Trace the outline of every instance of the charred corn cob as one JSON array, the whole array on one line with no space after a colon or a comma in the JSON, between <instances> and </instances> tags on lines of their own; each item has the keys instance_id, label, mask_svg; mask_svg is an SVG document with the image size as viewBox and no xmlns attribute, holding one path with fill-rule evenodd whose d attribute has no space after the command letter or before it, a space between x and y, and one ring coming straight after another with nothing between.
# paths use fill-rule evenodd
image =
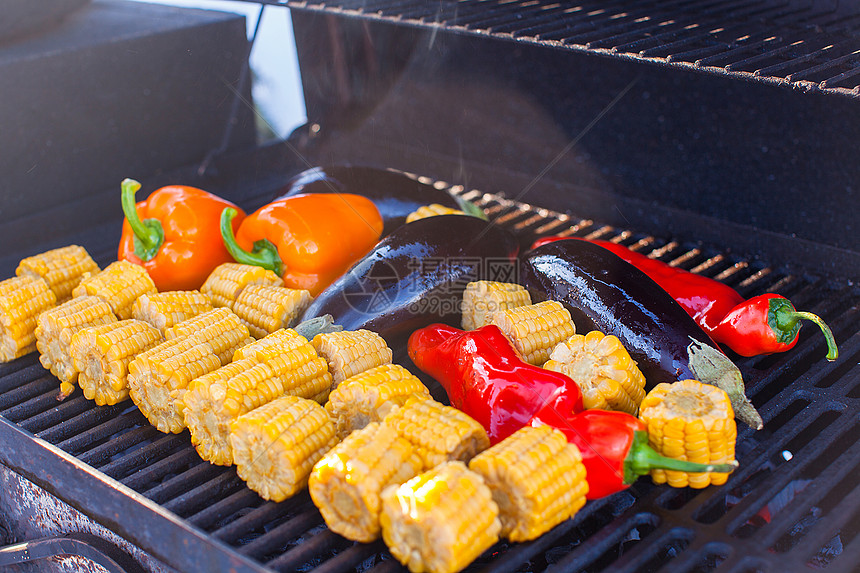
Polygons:
<instances>
[{"instance_id":1,"label":"charred corn cob","mask_svg":"<svg viewBox=\"0 0 860 573\"><path fill-rule=\"evenodd\" d=\"M97 296L80 296L45 311L38 316L35 333L37 348L40 353L40 361L45 368L49 370L61 381L59 399L63 399L73 392L78 376L78 371L75 367L70 352L71 339L74 334L83 328L118 321L108 304Z\"/></svg>"},{"instance_id":2,"label":"charred corn cob","mask_svg":"<svg viewBox=\"0 0 860 573\"><path fill-rule=\"evenodd\" d=\"M232 309L248 326L252 336L256 338L261 338L278 330L292 326L297 318L311 302L310 291L270 285L254 284L244 288L233 305Z\"/></svg>"},{"instance_id":3,"label":"charred corn cob","mask_svg":"<svg viewBox=\"0 0 860 573\"><path fill-rule=\"evenodd\" d=\"M449 207L440 204L434 203L433 204L423 205L418 208L418 209L407 215L405 223L407 223L429 217L441 215L456 214L466 214L461 210Z\"/></svg>"},{"instance_id":4,"label":"charred corn cob","mask_svg":"<svg viewBox=\"0 0 860 573\"><path fill-rule=\"evenodd\" d=\"M128 372L128 365L136 356L163 341L163 337L159 331L148 323L133 319L119 321L81 329L71 338L70 351L75 368L79 372L78 383L87 399L94 400L97 405L112 405L128 398L127 376Z\"/></svg>"},{"instance_id":5,"label":"charred corn cob","mask_svg":"<svg viewBox=\"0 0 860 573\"><path fill-rule=\"evenodd\" d=\"M313 346L321 356L325 358L333 379L333 388L346 379L370 369L378 366L391 363L393 354L383 338L378 333L362 329L354 331L341 331L315 335L312 341Z\"/></svg>"},{"instance_id":6,"label":"charred corn cob","mask_svg":"<svg viewBox=\"0 0 860 573\"><path fill-rule=\"evenodd\" d=\"M498 508L489 489L480 476L458 461L451 461L421 474L400 485L387 487L382 494L382 512L380 518L383 539L394 557L414 573L453 573L461 570L497 542L501 528Z\"/></svg>"},{"instance_id":7,"label":"charred corn cob","mask_svg":"<svg viewBox=\"0 0 860 573\"><path fill-rule=\"evenodd\" d=\"M308 484L310 495L331 530L353 541L371 542L380 536L379 516L381 509L380 493L389 485L399 485L418 474L422 468L422 461L408 442L402 438L388 425L372 423L350 435L330 451L315 465Z\"/></svg>"},{"instance_id":8,"label":"charred corn cob","mask_svg":"<svg viewBox=\"0 0 860 573\"><path fill-rule=\"evenodd\" d=\"M132 305L132 318L147 322L164 334L166 330L183 321L213 309L211 302L207 296L197 291L168 291L141 295Z\"/></svg>"},{"instance_id":9,"label":"charred corn cob","mask_svg":"<svg viewBox=\"0 0 860 573\"><path fill-rule=\"evenodd\" d=\"M109 304L116 317L120 319L127 319L132 317L131 309L134 302L138 297L144 294L152 294L156 292L155 284L143 267L124 260L111 263L103 270L82 279L72 292L73 296L91 295L101 298Z\"/></svg>"},{"instance_id":10,"label":"charred corn cob","mask_svg":"<svg viewBox=\"0 0 860 573\"><path fill-rule=\"evenodd\" d=\"M38 277L24 275L0 281L0 362L7 362L36 350L36 338L35 333L38 315L56 305L56 296L45 281Z\"/></svg>"},{"instance_id":11,"label":"charred corn cob","mask_svg":"<svg viewBox=\"0 0 860 573\"><path fill-rule=\"evenodd\" d=\"M418 378L402 366L395 364L386 364L371 369L346 379L331 393L325 407L335 422L338 438L343 439L352 432L361 428L369 423L382 421L393 409L403 405L412 396L422 396L426 399L431 399L429 391Z\"/></svg>"},{"instance_id":12,"label":"charred corn cob","mask_svg":"<svg viewBox=\"0 0 860 573\"><path fill-rule=\"evenodd\" d=\"M649 392L640 405L639 416L647 425L650 445L658 452L667 457L702 463L722 464L734 461L737 432L733 411L728 395L718 387L693 380L683 380L672 384L661 383ZM718 485L725 483L728 477L728 473L692 473L670 470L652 470L651 477L655 483L667 483L674 487L703 488L711 484Z\"/></svg>"},{"instance_id":13,"label":"charred corn cob","mask_svg":"<svg viewBox=\"0 0 860 573\"><path fill-rule=\"evenodd\" d=\"M222 316L222 320L211 321L203 320L200 328L190 335L174 337L138 355L128 366L128 385L130 396L139 409L158 430L167 433L180 433L185 426L183 398L189 383L193 380L215 370L228 363L238 347L247 343L249 336L247 327L226 309L216 309L188 320L194 321L211 313L215 316Z\"/></svg>"},{"instance_id":14,"label":"charred corn cob","mask_svg":"<svg viewBox=\"0 0 860 573\"><path fill-rule=\"evenodd\" d=\"M492 323L493 315L497 312L532 304L531 299L527 290L519 284L490 281L475 281L468 284L464 290L461 321L463 330L473 330Z\"/></svg>"},{"instance_id":15,"label":"charred corn cob","mask_svg":"<svg viewBox=\"0 0 860 573\"><path fill-rule=\"evenodd\" d=\"M548 300L532 305L522 306L494 313L492 323L499 327L511 341L524 360L531 364L540 366L545 363L555 345L575 334L575 327L568 310L560 302Z\"/></svg>"},{"instance_id":16,"label":"charred corn cob","mask_svg":"<svg viewBox=\"0 0 860 573\"><path fill-rule=\"evenodd\" d=\"M563 433L549 426L532 427L527 425L492 447L479 454L469 462L469 468L482 476L492 492L494 500L499 507L502 536L514 542L525 541L536 538L572 516L584 506L588 489L585 469L579 449L568 441Z\"/></svg>"},{"instance_id":17,"label":"charred corn cob","mask_svg":"<svg viewBox=\"0 0 860 573\"><path fill-rule=\"evenodd\" d=\"M21 260L16 269L16 276L27 276L40 277L45 281L56 296L58 304L64 302L72 297L72 291L80 282L83 277L100 272L99 267L83 247L76 245L70 245L65 247L47 251Z\"/></svg>"},{"instance_id":18,"label":"charred corn cob","mask_svg":"<svg viewBox=\"0 0 860 573\"><path fill-rule=\"evenodd\" d=\"M219 465L230 465L234 461L229 436L231 423L243 414L285 395L289 395L324 402L330 392L331 378L325 363L306 339L299 337L305 342L297 344L296 338L288 338L277 333L270 335L285 342L280 349L274 344L260 346L261 350L198 378L190 383L183 399L185 422L191 433L191 440L202 458Z\"/></svg>"},{"instance_id":19,"label":"charred corn cob","mask_svg":"<svg viewBox=\"0 0 860 573\"><path fill-rule=\"evenodd\" d=\"M230 440L239 477L245 481L248 487L265 499L278 502L293 495L305 487L313 467L337 442L334 433L334 425L323 407L314 401L294 396L284 396L243 415L231 423Z\"/></svg>"},{"instance_id":20,"label":"charred corn cob","mask_svg":"<svg viewBox=\"0 0 860 573\"><path fill-rule=\"evenodd\" d=\"M165 330L164 334L166 340L170 340L192 336L199 336L202 332L229 333L229 336L217 336L209 342L212 349L218 357L222 365L231 361L237 349L253 342L247 327L233 312L225 308L215 308L181 322Z\"/></svg>"},{"instance_id":21,"label":"charred corn cob","mask_svg":"<svg viewBox=\"0 0 860 573\"><path fill-rule=\"evenodd\" d=\"M575 335L557 345L552 351L549 359L542 367L563 373L572 378L579 386L583 395L583 404L586 409L601 409L622 411L635 416L644 395L645 378L635 362L616 336L612 335L607 336L598 331L592 331L584 335Z\"/></svg>"},{"instance_id":22,"label":"charred corn cob","mask_svg":"<svg viewBox=\"0 0 860 573\"><path fill-rule=\"evenodd\" d=\"M275 272L257 266L235 263L223 263L214 269L201 287L201 292L209 296L214 306L231 308L245 287L254 284L270 285L283 287L283 281Z\"/></svg>"},{"instance_id":23,"label":"charred corn cob","mask_svg":"<svg viewBox=\"0 0 860 573\"><path fill-rule=\"evenodd\" d=\"M489 438L483 427L476 421L456 408L451 407L421 396L411 396L404 405L387 415L382 423L391 425L399 434L412 444L423 461L425 470L432 468L446 461L457 460L466 462L489 446Z\"/></svg>"}]
</instances>

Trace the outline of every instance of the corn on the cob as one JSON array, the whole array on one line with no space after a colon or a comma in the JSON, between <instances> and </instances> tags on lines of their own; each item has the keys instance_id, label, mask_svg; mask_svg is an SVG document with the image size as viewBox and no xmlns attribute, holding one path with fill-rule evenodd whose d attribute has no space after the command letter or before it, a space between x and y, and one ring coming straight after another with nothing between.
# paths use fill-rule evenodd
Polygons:
<instances>
[{"instance_id":1,"label":"corn on the cob","mask_svg":"<svg viewBox=\"0 0 860 573\"><path fill-rule=\"evenodd\" d=\"M391 425L400 435L412 444L423 461L425 471L447 461L456 460L466 462L480 452L489 447L489 438L484 428L476 421L461 411L422 396L414 396L407 399L406 403L384 418L383 423Z\"/></svg>"},{"instance_id":2,"label":"corn on the cob","mask_svg":"<svg viewBox=\"0 0 860 573\"><path fill-rule=\"evenodd\" d=\"M423 205L414 211L408 214L405 221L407 223L418 220L434 216L454 214L466 214L461 210L445 206L434 202L433 204Z\"/></svg>"},{"instance_id":3,"label":"corn on the cob","mask_svg":"<svg viewBox=\"0 0 860 573\"><path fill-rule=\"evenodd\" d=\"M282 329L260 339L251 342L238 348L233 355L233 361L240 360L246 358L254 358L259 361L265 360L292 349L308 343L308 340L293 329Z\"/></svg>"},{"instance_id":4,"label":"corn on the cob","mask_svg":"<svg viewBox=\"0 0 860 573\"><path fill-rule=\"evenodd\" d=\"M157 292L154 282L143 267L124 260L111 263L103 270L82 279L72 292L73 296L91 295L101 298L110 305L113 312L120 320L132 317L131 309L134 302L139 296Z\"/></svg>"},{"instance_id":5,"label":"corn on the cob","mask_svg":"<svg viewBox=\"0 0 860 573\"><path fill-rule=\"evenodd\" d=\"M247 327L233 312L226 308L218 307L185 320L165 330L164 335L166 340L195 336L199 337L202 332L229 333L229 336L218 336L208 342L223 365L231 361L237 349L254 342Z\"/></svg>"},{"instance_id":6,"label":"corn on the cob","mask_svg":"<svg viewBox=\"0 0 860 573\"><path fill-rule=\"evenodd\" d=\"M198 378L189 385L184 397L184 420L191 433L191 439L201 457L215 464L228 466L234 462L229 440L230 424L241 415L283 396L288 395L324 402L330 392L331 378L325 363L306 339L299 337L304 343L297 344L298 340L276 333L272 335L285 343L279 350L276 344L261 347L257 352Z\"/></svg>"},{"instance_id":7,"label":"corn on the cob","mask_svg":"<svg viewBox=\"0 0 860 573\"><path fill-rule=\"evenodd\" d=\"M343 331L319 334L313 338L312 343L317 352L326 360L333 379L333 388L348 378L378 366L391 363L393 354L384 339L378 333L362 329L354 331Z\"/></svg>"},{"instance_id":8,"label":"corn on the cob","mask_svg":"<svg viewBox=\"0 0 860 573\"><path fill-rule=\"evenodd\" d=\"M138 355L128 366L128 385L130 396L139 409L158 430L167 433L180 433L185 426L183 398L189 383L193 380L215 370L228 363L238 347L249 340L248 328L226 309L215 309L184 322L194 321L211 313L215 316L222 316L220 321L203 320L200 329L190 335L174 337Z\"/></svg>"},{"instance_id":9,"label":"corn on the cob","mask_svg":"<svg viewBox=\"0 0 860 573\"><path fill-rule=\"evenodd\" d=\"M56 305L56 295L41 278L25 275L0 281L0 362L7 362L36 350L36 338L35 333L38 315Z\"/></svg>"},{"instance_id":10,"label":"corn on the cob","mask_svg":"<svg viewBox=\"0 0 860 573\"><path fill-rule=\"evenodd\" d=\"M127 376L128 372L128 365L136 356L163 341L163 337L159 331L148 323L133 319L119 321L81 329L71 338L70 351L74 365L79 372L78 383L87 399L94 400L97 405L112 405L128 398Z\"/></svg>"},{"instance_id":11,"label":"corn on the cob","mask_svg":"<svg viewBox=\"0 0 860 573\"><path fill-rule=\"evenodd\" d=\"M284 287L283 280L274 272L258 266L235 263L223 263L214 269L201 287L201 292L209 296L214 306L231 308L245 287L254 284L260 284Z\"/></svg>"},{"instance_id":12,"label":"corn on the cob","mask_svg":"<svg viewBox=\"0 0 860 573\"><path fill-rule=\"evenodd\" d=\"M464 568L497 542L501 528L498 508L489 489L480 476L467 468L462 462L451 461L417 476L399 486L390 486L382 492L382 512L380 518L383 539L394 557L413 573L454 573Z\"/></svg>"},{"instance_id":13,"label":"corn on the cob","mask_svg":"<svg viewBox=\"0 0 860 573\"><path fill-rule=\"evenodd\" d=\"M132 318L147 322L164 334L166 330L183 321L213 309L211 302L207 296L197 291L168 291L141 295L132 305Z\"/></svg>"},{"instance_id":14,"label":"corn on the cob","mask_svg":"<svg viewBox=\"0 0 860 573\"><path fill-rule=\"evenodd\" d=\"M334 425L323 407L314 401L292 396L284 396L242 415L231 423L230 440L238 475L245 481L248 487L265 499L278 502L293 495L305 487L313 467L337 442L334 433Z\"/></svg>"},{"instance_id":15,"label":"corn on the cob","mask_svg":"<svg viewBox=\"0 0 860 573\"><path fill-rule=\"evenodd\" d=\"M612 335L607 336L598 331L592 331L584 335L575 335L557 345L552 351L549 359L542 367L563 373L572 378L579 386L583 395L583 404L586 409L601 409L622 411L635 416L644 395L645 378L635 362L616 336Z\"/></svg>"},{"instance_id":16,"label":"corn on the cob","mask_svg":"<svg viewBox=\"0 0 860 573\"><path fill-rule=\"evenodd\" d=\"M536 538L572 516L584 506L588 489L585 469L579 449L568 441L563 433L547 425L538 427L524 427L489 449L479 454L469 462L469 468L482 476L492 492L494 500L498 504L502 526L501 535L516 543Z\"/></svg>"},{"instance_id":17,"label":"corn on the cob","mask_svg":"<svg viewBox=\"0 0 860 573\"><path fill-rule=\"evenodd\" d=\"M404 367L396 364L387 364L373 368L349 378L337 386L330 395L325 407L335 422L338 438L343 439L352 432L359 429L372 422L382 421L393 409L403 405L411 396L422 396L426 399L431 399L429 391L419 379Z\"/></svg>"},{"instance_id":18,"label":"corn on the cob","mask_svg":"<svg viewBox=\"0 0 860 573\"><path fill-rule=\"evenodd\" d=\"M331 530L353 541L369 542L378 538L380 534L379 516L381 509L380 493L389 485L399 485L418 474L422 468L422 462L409 442L402 438L387 424L371 423L350 435L330 451L315 465L308 484L310 495Z\"/></svg>"},{"instance_id":19,"label":"corn on the cob","mask_svg":"<svg viewBox=\"0 0 860 573\"><path fill-rule=\"evenodd\" d=\"M232 309L248 326L252 336L256 338L262 338L278 330L292 326L297 318L311 302L310 292L306 290L260 284L253 284L244 288L233 305Z\"/></svg>"},{"instance_id":20,"label":"corn on the cob","mask_svg":"<svg viewBox=\"0 0 860 573\"><path fill-rule=\"evenodd\" d=\"M661 383L649 392L640 404L639 417L647 424L650 444L656 451L667 457L702 463L722 464L734 461L737 432L734 414L728 395L720 388L694 380L683 380L672 384ZM728 479L728 473L692 473L670 470L652 470L651 477L655 483L667 483L674 487L704 488L710 484L721 485Z\"/></svg>"},{"instance_id":21,"label":"corn on the cob","mask_svg":"<svg viewBox=\"0 0 860 573\"><path fill-rule=\"evenodd\" d=\"M499 327L512 342L524 361L539 366L545 363L555 345L575 334L575 327L568 310L560 302L548 300L532 305L526 305L494 313L492 323Z\"/></svg>"},{"instance_id":22,"label":"corn on the cob","mask_svg":"<svg viewBox=\"0 0 860 573\"><path fill-rule=\"evenodd\" d=\"M99 272L99 267L84 248L78 245L71 245L64 247L47 251L21 260L16 269L16 276L29 276L40 277L45 281L56 296L58 304L64 302L72 297L72 291L85 276Z\"/></svg>"},{"instance_id":23,"label":"corn on the cob","mask_svg":"<svg viewBox=\"0 0 860 573\"><path fill-rule=\"evenodd\" d=\"M61 381L59 398L63 399L73 392L78 376L78 371L75 367L70 353L71 337L82 328L118 321L107 303L99 297L91 296L80 296L72 299L60 305L44 311L38 316L35 333L37 349L40 353L40 363Z\"/></svg>"},{"instance_id":24,"label":"corn on the cob","mask_svg":"<svg viewBox=\"0 0 860 573\"><path fill-rule=\"evenodd\" d=\"M473 330L492 323L493 315L497 312L532 304L528 290L523 286L513 283L507 283L492 281L475 281L467 284L463 294L463 298L461 323L464 330Z\"/></svg>"}]
</instances>

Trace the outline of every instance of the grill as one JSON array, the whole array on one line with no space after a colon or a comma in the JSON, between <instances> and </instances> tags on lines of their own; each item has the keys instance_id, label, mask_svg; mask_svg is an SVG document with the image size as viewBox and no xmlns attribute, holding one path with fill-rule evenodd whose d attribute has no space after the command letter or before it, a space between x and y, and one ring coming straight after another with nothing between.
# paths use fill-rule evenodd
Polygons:
<instances>
[{"instance_id":1,"label":"grill","mask_svg":"<svg viewBox=\"0 0 860 573\"><path fill-rule=\"evenodd\" d=\"M850 231L857 204L849 187L859 179L851 156L860 73L860 16L839 3L689 1L572 3L479 1L426 3L408 0L376 2L294 2L292 7L310 121L283 142L247 151L211 155L204 163L144 179L147 188L178 181L202 186L251 210L267 201L287 178L313 164L356 162L394 168L482 206L494 222L512 230L528 245L536 236L559 234L614 240L683 268L725 281L745 296L774 291L822 317L834 330L841 358L827 364L822 336L807 326L791 353L735 360L766 426L759 432L740 426L736 451L740 466L724 486L698 490L656 487L646 477L624 492L588 504L576 517L528 544L498 544L470 566L469 571L682 571L687 572L850 571L860 559L860 332L859 247ZM31 354L0 369L0 464L117 535L117 541L154 570L233 572L294 571L402 571L381 542L357 545L329 532L306 492L282 503L265 502L245 487L233 469L213 466L198 457L186 434L167 436L153 429L130 402L98 408L77 392L61 403L55 401L58 383ZM719 187L748 171L737 168L691 198L672 187L706 179L725 164L700 175L664 174L659 194L647 195L655 177L625 154L638 145L623 140L623 124L636 135L638 109L619 110L629 93L649 91L653 102L668 94L680 100L672 110L686 118L690 107L711 105L698 97L713 82L727 82L733 98L757 111L774 105L765 95L788 105L779 118L810 106L816 114L841 114L840 130L813 144L827 174L794 163L778 169L755 155L757 175L775 173L774 187L790 179L819 179L819 207L804 202L800 213L778 222L789 208L767 203L779 191L764 187L761 201L740 197L753 205L729 215L719 207L745 191ZM503 55L514 59L512 80L502 72L484 76L505 90L530 67L570 62L573 70L631 70L633 79L599 80L605 99L582 97L547 107L563 127L562 144L552 148L559 135L512 114L509 119L516 137L500 140L469 132L470 124L453 128L462 147L451 150L429 120L438 110L410 112L420 87L440 95L426 62L440 59L439 84L460 78L455 60L475 49L462 68ZM103 265L115 258L116 220L94 228L61 229L46 241L57 246L78 240ZM676 150L671 129L644 146L656 164ZM23 245L0 258L0 276L11 276L16 261L35 250ZM792 123L783 123L789 134L762 134L774 151L791 146ZM796 184L782 198L799 201L809 189ZM476 109L484 96L464 94L463 109ZM440 50L423 60L414 55L415 45ZM339 83L332 81L331 66L354 74ZM614 153L606 154L605 131L616 132ZM582 121L569 105L589 102ZM810 113L797 116L796 129L807 127ZM360 57L334 54L354 48ZM543 144L546 153L522 151ZM418 62L398 58L408 51ZM599 142L582 153L581 144Z\"/></svg>"}]
</instances>

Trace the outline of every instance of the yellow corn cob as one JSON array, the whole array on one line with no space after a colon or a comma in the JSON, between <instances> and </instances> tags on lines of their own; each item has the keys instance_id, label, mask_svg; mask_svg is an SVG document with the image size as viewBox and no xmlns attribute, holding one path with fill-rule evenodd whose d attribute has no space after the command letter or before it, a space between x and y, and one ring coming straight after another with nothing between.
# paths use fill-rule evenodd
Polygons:
<instances>
[{"instance_id":1,"label":"yellow corn cob","mask_svg":"<svg viewBox=\"0 0 860 573\"><path fill-rule=\"evenodd\" d=\"M462 462L451 461L417 476L399 486L390 486L382 492L382 511L380 518L383 539L394 557L413 573L454 573L464 568L497 542L501 528L498 508L489 489L480 476L466 467Z\"/></svg>"},{"instance_id":2,"label":"yellow corn cob","mask_svg":"<svg viewBox=\"0 0 860 573\"><path fill-rule=\"evenodd\" d=\"M379 516L381 509L380 493L389 485L399 485L418 474L422 468L422 462L409 442L402 438L389 425L372 423L354 432L325 455L315 466L310 476L308 485L311 498L331 530L353 541L370 542L378 538L380 534Z\"/></svg>"},{"instance_id":3,"label":"yellow corn cob","mask_svg":"<svg viewBox=\"0 0 860 573\"><path fill-rule=\"evenodd\" d=\"M253 284L244 288L231 308L248 326L252 336L262 338L280 329L290 327L311 301L310 291L262 284Z\"/></svg>"},{"instance_id":4,"label":"yellow corn cob","mask_svg":"<svg viewBox=\"0 0 860 573\"><path fill-rule=\"evenodd\" d=\"M322 406L314 401L292 396L284 396L247 413L232 422L230 440L239 477L245 481L248 487L265 499L279 502L293 495L305 487L313 467L337 442L334 433L334 425Z\"/></svg>"},{"instance_id":5,"label":"yellow corn cob","mask_svg":"<svg viewBox=\"0 0 860 573\"><path fill-rule=\"evenodd\" d=\"M254 284L261 284L277 286L283 286L283 280L272 271L258 266L235 263L223 263L214 269L202 286L200 290L209 296L214 306L231 308L246 286Z\"/></svg>"},{"instance_id":6,"label":"yellow corn cob","mask_svg":"<svg viewBox=\"0 0 860 573\"><path fill-rule=\"evenodd\" d=\"M466 462L489 446L489 438L483 427L476 421L464 413L457 409L420 396L414 396L407 399L406 403L386 416L382 423L391 425L399 434L412 444L423 461L425 470L432 468L446 461L457 460Z\"/></svg>"},{"instance_id":7,"label":"yellow corn cob","mask_svg":"<svg viewBox=\"0 0 860 573\"><path fill-rule=\"evenodd\" d=\"M694 380L684 380L671 384L661 383L649 392L640 405L639 416L647 425L650 445L659 453L668 457L699 463L722 464L733 462L735 454L736 424L732 407L728 395L720 388ZM726 483L728 473L692 473L670 470L652 470L651 477L655 483L667 483L674 487L704 488L710 484L719 485Z\"/></svg>"},{"instance_id":8,"label":"yellow corn cob","mask_svg":"<svg viewBox=\"0 0 860 573\"><path fill-rule=\"evenodd\" d=\"M479 454L469 462L469 468L482 476L489 487L498 506L502 525L501 535L515 543L536 538L572 516L584 506L589 488L580 451L575 445L569 443L563 433L549 426L532 427L527 425L492 447Z\"/></svg>"},{"instance_id":9,"label":"yellow corn cob","mask_svg":"<svg viewBox=\"0 0 860 573\"><path fill-rule=\"evenodd\" d=\"M288 395L324 402L330 391L331 379L324 361L305 338L303 344L295 345L295 339L285 339L286 344L279 352L275 345L263 347L269 354L257 353L250 357L241 359L196 379L189 385L184 397L184 420L191 433L191 439L201 457L215 464L228 465L233 464L233 453L230 447L229 435L231 423L241 415L283 396Z\"/></svg>"},{"instance_id":10,"label":"yellow corn cob","mask_svg":"<svg viewBox=\"0 0 860 573\"><path fill-rule=\"evenodd\" d=\"M531 305L522 306L494 313L492 323L498 326L511 341L524 360L532 365L541 365L545 363L555 345L575 334L575 327L568 310L559 302L550 300Z\"/></svg>"},{"instance_id":11,"label":"yellow corn cob","mask_svg":"<svg viewBox=\"0 0 860 573\"><path fill-rule=\"evenodd\" d=\"M292 349L308 343L307 339L292 329L282 329L250 343L239 347L235 352L233 356L233 361L253 357L258 361L262 361Z\"/></svg>"},{"instance_id":12,"label":"yellow corn cob","mask_svg":"<svg viewBox=\"0 0 860 573\"><path fill-rule=\"evenodd\" d=\"M196 336L205 331L210 331L214 327L214 333L229 333L229 336L220 336L208 341L222 364L230 362L237 349L253 342L247 327L233 312L226 308L219 307L192 317L165 330L164 334L166 340Z\"/></svg>"},{"instance_id":13,"label":"yellow corn cob","mask_svg":"<svg viewBox=\"0 0 860 573\"><path fill-rule=\"evenodd\" d=\"M155 327L163 334L166 330L183 321L213 309L211 302L207 296L197 291L167 291L142 295L133 303L131 312L134 319L145 321Z\"/></svg>"},{"instance_id":14,"label":"yellow corn cob","mask_svg":"<svg viewBox=\"0 0 860 573\"><path fill-rule=\"evenodd\" d=\"M333 388L346 379L377 366L391 363L393 354L383 338L378 333L362 329L354 331L341 331L316 335L313 339L312 343L317 352L326 359L329 370L333 376Z\"/></svg>"},{"instance_id":15,"label":"yellow corn cob","mask_svg":"<svg viewBox=\"0 0 860 573\"><path fill-rule=\"evenodd\" d=\"M58 304L64 302L72 297L72 291L86 275L98 273L100 269L83 247L76 245L70 245L65 247L47 251L21 260L16 270L16 276L37 276L43 278L56 296Z\"/></svg>"},{"instance_id":16,"label":"yellow corn cob","mask_svg":"<svg viewBox=\"0 0 860 573\"><path fill-rule=\"evenodd\" d=\"M531 299L527 290L519 284L490 281L475 281L467 284L463 294L462 317L462 329L467 330L473 330L492 323L493 315L497 312L532 304Z\"/></svg>"},{"instance_id":17,"label":"yellow corn cob","mask_svg":"<svg viewBox=\"0 0 860 573\"><path fill-rule=\"evenodd\" d=\"M432 204L420 206L417 210L407 215L405 223L407 223L429 217L441 215L456 214L466 214L461 210L434 203Z\"/></svg>"},{"instance_id":18,"label":"yellow corn cob","mask_svg":"<svg viewBox=\"0 0 860 573\"><path fill-rule=\"evenodd\" d=\"M128 374L128 365L136 356L163 341L163 337L159 331L148 323L133 319L124 320L81 329L71 338L70 351L75 368L79 371L78 383L87 399L94 400L97 405L112 405L128 398L127 378Z\"/></svg>"},{"instance_id":19,"label":"yellow corn cob","mask_svg":"<svg viewBox=\"0 0 860 573\"><path fill-rule=\"evenodd\" d=\"M128 366L128 385L130 396L139 409L158 430L167 433L180 433L185 427L183 398L189 383L193 380L215 370L228 363L238 347L246 343L249 337L247 327L226 309L214 309L211 313L225 314L221 320L204 324L191 335L174 337L138 355ZM197 320L209 313L203 313L176 326Z\"/></svg>"},{"instance_id":20,"label":"yellow corn cob","mask_svg":"<svg viewBox=\"0 0 860 573\"><path fill-rule=\"evenodd\" d=\"M73 392L78 376L78 371L75 367L70 353L71 337L82 328L118 321L108 304L97 296L80 296L72 299L60 305L44 311L38 316L35 333L37 348L40 353L40 363L61 381L59 399L63 399Z\"/></svg>"},{"instance_id":21,"label":"yellow corn cob","mask_svg":"<svg viewBox=\"0 0 860 573\"><path fill-rule=\"evenodd\" d=\"M124 260L111 263L104 270L82 279L72 292L73 296L91 295L100 297L109 304L114 314L120 319L127 319L132 317L131 309L134 302L140 295L158 292L154 283L143 267Z\"/></svg>"},{"instance_id":22,"label":"yellow corn cob","mask_svg":"<svg viewBox=\"0 0 860 573\"><path fill-rule=\"evenodd\" d=\"M45 281L38 277L24 275L0 281L0 362L7 362L36 350L36 338L35 333L38 315L44 311L54 307L57 301L56 296Z\"/></svg>"},{"instance_id":23,"label":"yellow corn cob","mask_svg":"<svg viewBox=\"0 0 860 573\"><path fill-rule=\"evenodd\" d=\"M579 386L583 395L583 404L586 409L616 410L635 415L644 396L645 378L635 362L623 346L618 338L612 335L607 336L598 331L592 331L584 335L575 335L557 345L552 351L549 359L542 367L562 373L572 378Z\"/></svg>"},{"instance_id":24,"label":"yellow corn cob","mask_svg":"<svg viewBox=\"0 0 860 573\"><path fill-rule=\"evenodd\" d=\"M431 400L430 392L418 378L402 366L395 364L387 364L373 368L349 378L337 386L330 395L325 407L335 422L338 438L343 439L352 432L361 428L369 423L382 421L393 409L403 405L409 398L417 395Z\"/></svg>"}]
</instances>

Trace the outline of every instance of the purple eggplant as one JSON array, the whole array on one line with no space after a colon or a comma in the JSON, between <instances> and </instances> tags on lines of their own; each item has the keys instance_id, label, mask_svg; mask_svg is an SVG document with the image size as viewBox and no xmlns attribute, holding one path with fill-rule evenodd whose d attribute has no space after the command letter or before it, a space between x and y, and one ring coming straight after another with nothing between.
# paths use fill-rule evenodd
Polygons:
<instances>
[{"instance_id":1,"label":"purple eggplant","mask_svg":"<svg viewBox=\"0 0 860 573\"><path fill-rule=\"evenodd\" d=\"M540 246L524 254L520 266L520 280L529 290L535 300L553 299L565 304L570 310L579 333L596 330L617 336L638 365L650 385L684 379L696 379L719 387L729 394L736 417L757 430L763 426L761 417L746 397L741 373L737 367L674 299L644 273L605 248L580 240L562 240Z\"/></svg>"}]
</instances>

